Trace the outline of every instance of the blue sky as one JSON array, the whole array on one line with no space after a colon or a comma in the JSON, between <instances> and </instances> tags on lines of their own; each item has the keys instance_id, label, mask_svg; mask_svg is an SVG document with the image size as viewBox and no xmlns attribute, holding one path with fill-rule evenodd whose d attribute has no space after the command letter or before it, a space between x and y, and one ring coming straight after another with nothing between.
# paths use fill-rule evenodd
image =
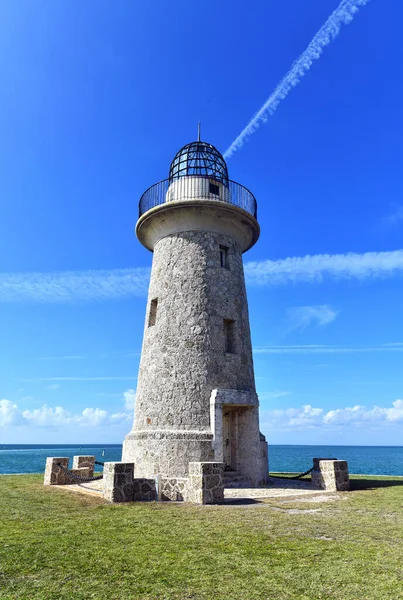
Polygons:
<instances>
[{"instance_id":1,"label":"blue sky","mask_svg":"<svg viewBox=\"0 0 403 600\"><path fill-rule=\"evenodd\" d=\"M336 0L290 0L286 2L207 0L202 6L185 2L60 2L22 0L0 4L0 186L1 202L0 237L0 443L119 443L130 429L142 335L151 254L139 245L134 234L138 200L145 189L168 175L169 164L178 149L196 138L198 120L202 121L202 138L225 152L265 101L339 4ZM244 257L262 428L270 443L401 444L403 437L403 207L402 152L403 87L401 82L403 1L370 0L328 46L273 113L228 160L230 177L252 190L258 201L261 239Z\"/></svg>"}]
</instances>

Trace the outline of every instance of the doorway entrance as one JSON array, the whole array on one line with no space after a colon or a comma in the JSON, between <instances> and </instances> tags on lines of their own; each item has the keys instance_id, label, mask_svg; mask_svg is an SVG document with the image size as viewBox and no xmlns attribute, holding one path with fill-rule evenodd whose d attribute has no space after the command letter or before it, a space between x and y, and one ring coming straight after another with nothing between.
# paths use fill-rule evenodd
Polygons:
<instances>
[{"instance_id":1,"label":"doorway entrance","mask_svg":"<svg viewBox=\"0 0 403 600\"><path fill-rule=\"evenodd\" d=\"M228 410L223 412L223 453L224 471L236 471L236 451L237 429L237 410Z\"/></svg>"}]
</instances>

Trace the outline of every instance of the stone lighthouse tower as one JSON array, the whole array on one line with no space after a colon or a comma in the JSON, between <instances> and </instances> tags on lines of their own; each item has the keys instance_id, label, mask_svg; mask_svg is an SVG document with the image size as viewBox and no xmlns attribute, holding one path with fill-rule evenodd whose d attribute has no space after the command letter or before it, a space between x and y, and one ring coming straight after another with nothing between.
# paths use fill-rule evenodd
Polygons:
<instances>
[{"instance_id":1,"label":"stone lighthouse tower","mask_svg":"<svg viewBox=\"0 0 403 600\"><path fill-rule=\"evenodd\" d=\"M135 477L151 478L158 474L168 477L187 477L189 470L189 462L223 461L227 476L254 486L265 483L268 476L267 444L259 429L258 402L255 386L248 312L242 258L242 254L255 244L259 236L255 198L245 187L229 179L225 160L214 146L199 140L183 147L175 156L170 167L169 178L150 187L141 197L136 231L139 241L153 253L153 260L136 397L134 425L124 442L122 461L135 463Z\"/></svg>"}]
</instances>

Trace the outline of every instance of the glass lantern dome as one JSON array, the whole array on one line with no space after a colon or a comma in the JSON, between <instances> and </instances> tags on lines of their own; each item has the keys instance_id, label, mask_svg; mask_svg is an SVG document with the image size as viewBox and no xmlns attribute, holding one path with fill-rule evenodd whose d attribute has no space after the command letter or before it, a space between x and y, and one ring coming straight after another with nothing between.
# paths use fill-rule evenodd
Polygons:
<instances>
[{"instance_id":1,"label":"glass lantern dome","mask_svg":"<svg viewBox=\"0 0 403 600\"><path fill-rule=\"evenodd\" d=\"M170 166L169 177L169 182L184 176L192 176L209 177L217 180L228 186L228 172L225 160L219 151L212 145L208 143L200 141L196 141L186 145L177 152Z\"/></svg>"}]
</instances>

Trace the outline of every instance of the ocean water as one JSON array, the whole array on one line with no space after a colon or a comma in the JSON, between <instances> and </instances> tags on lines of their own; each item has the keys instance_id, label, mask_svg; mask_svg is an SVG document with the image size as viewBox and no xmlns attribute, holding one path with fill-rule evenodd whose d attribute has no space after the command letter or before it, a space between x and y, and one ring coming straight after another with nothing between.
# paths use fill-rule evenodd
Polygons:
<instances>
[{"instance_id":1,"label":"ocean water","mask_svg":"<svg viewBox=\"0 0 403 600\"><path fill-rule=\"evenodd\" d=\"M300 472L305 471L311 467L313 457L328 458L335 458L348 461L350 473L362 474L403 476L403 447L357 446L319 446L297 445L269 445L270 472ZM43 473L47 456L72 457L76 455L95 455L97 461L121 461L122 444L110 445L0 445L0 474L25 473Z\"/></svg>"}]
</instances>

